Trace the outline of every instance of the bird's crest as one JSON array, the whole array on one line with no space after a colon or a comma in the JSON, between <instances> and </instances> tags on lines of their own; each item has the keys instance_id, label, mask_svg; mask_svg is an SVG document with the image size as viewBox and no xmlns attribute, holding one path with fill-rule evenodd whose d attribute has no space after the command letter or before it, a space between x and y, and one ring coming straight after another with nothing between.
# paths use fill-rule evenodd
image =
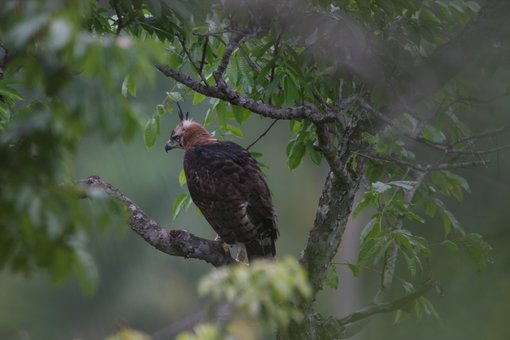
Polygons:
<instances>
[{"instance_id":1,"label":"bird's crest","mask_svg":"<svg viewBox=\"0 0 510 340\"><path fill-rule=\"evenodd\" d=\"M181 121L181 122L185 120L192 120L189 117L189 112L186 112L185 116L184 114L181 107L177 101L176 103L177 105L179 110L178 115Z\"/></svg>"}]
</instances>

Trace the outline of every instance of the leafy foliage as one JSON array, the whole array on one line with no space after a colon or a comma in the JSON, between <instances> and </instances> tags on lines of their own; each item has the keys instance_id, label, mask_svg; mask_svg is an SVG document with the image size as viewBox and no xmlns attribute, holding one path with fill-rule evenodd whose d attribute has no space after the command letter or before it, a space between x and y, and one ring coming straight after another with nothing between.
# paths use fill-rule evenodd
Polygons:
<instances>
[{"instance_id":1,"label":"leafy foliage","mask_svg":"<svg viewBox=\"0 0 510 340\"><path fill-rule=\"evenodd\" d=\"M289 118L292 136L285 150L289 169L297 169L308 156L315 165L326 164L337 177L363 173L367 183L363 197L353 211L354 216L370 210L371 219L362 230L358 263L349 265L355 274L370 266L380 265L384 282L393 275L396 258L403 259L411 281L428 273L429 258L435 255L436 243L456 254L463 248L481 273L485 268L492 248L478 234L465 231L449 207L450 200L461 201L471 187L456 171L469 156L485 154L471 150L476 138L459 113L471 112L472 106L464 100L471 85L455 79L417 107L403 106L402 112L391 112L392 105L401 101L409 71L458 33L480 9L478 2L461 0L354 1L350 0L295 2L254 1L250 6L236 1L82 1L6 0L0 11L0 72L0 212L0 266L28 274L39 268L49 271L56 282L63 281L74 268L84 289L92 291L98 276L86 246L86 236L93 226L103 227L112 223L112 216L123 217L114 202L97 202L104 210L90 214L91 207L77 199L85 194L74 185L65 164L83 137L97 134L107 141L131 138L135 130L142 129L145 147L152 148L161 133L161 118L174 110L174 103L190 99L194 105L210 104L202 120L220 139L243 138L245 125L253 113L246 106L247 98L256 104L297 111L314 108L321 117ZM201 284L201 291L228 302L249 318L259 318L265 328L283 327L303 317L293 305L311 297L304 273L294 260L287 259L280 264L259 263L250 268L238 267L217 270ZM153 83L157 67L161 64L186 76L172 87L147 117L137 110L136 97L139 88ZM415 301L416 315L438 315L429 301L422 297ZM192 204L188 193L178 195L172 209L174 218ZM216 338L219 330L205 324L193 334L181 338ZM324 284L335 289L339 281L335 266L329 262ZM444 237L435 243L425 237L423 229L440 227ZM336 167L344 152L349 152L349 162ZM207 99L204 88L217 90ZM496 69L501 63L494 62L486 69ZM183 187L186 178L180 174L179 181ZM193 86L180 84L191 79Z\"/></svg>"},{"instance_id":2,"label":"leafy foliage","mask_svg":"<svg viewBox=\"0 0 510 340\"><path fill-rule=\"evenodd\" d=\"M234 310L230 315L255 321L267 330L284 329L292 320L297 321L301 320L302 314L297 305L306 301L311 297L311 290L305 272L297 260L289 256L281 260L273 262L257 261L249 266L238 265L215 270L201 280L199 284L199 293L210 296L216 304L226 303Z\"/></svg>"},{"instance_id":3,"label":"leafy foliage","mask_svg":"<svg viewBox=\"0 0 510 340\"><path fill-rule=\"evenodd\" d=\"M161 58L162 48L149 38L139 40L126 37L117 38L104 34L113 28L104 11L93 2L72 4L62 1L33 1L6 1L0 11L0 28L3 33L1 42L12 58L0 82L0 156L2 160L0 179L3 184L0 196L0 210L2 214L0 225L1 250L0 265L29 274L37 268L46 268L56 282L63 281L74 266L83 285L89 292L95 285L97 280L94 264L86 249L86 234L93 225L104 226L114 223L124 216L115 203L103 204L92 216L86 204L76 199L80 196L79 190L73 189L72 181L62 163L75 149L78 142L87 134L98 133L106 140L122 137L130 138L139 125L138 113L127 97L136 93L135 83L142 80L153 81L155 72L151 60ZM119 218L109 218L119 213ZM126 90L121 91L122 83Z\"/></svg>"}]
</instances>

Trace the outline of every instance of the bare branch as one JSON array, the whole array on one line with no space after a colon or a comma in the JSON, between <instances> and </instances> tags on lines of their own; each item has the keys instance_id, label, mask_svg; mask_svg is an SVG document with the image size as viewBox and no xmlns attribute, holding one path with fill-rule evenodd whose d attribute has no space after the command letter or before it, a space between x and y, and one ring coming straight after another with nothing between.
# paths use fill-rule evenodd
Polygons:
<instances>
[{"instance_id":1,"label":"bare branch","mask_svg":"<svg viewBox=\"0 0 510 340\"><path fill-rule=\"evenodd\" d=\"M157 249L169 255L187 258L193 258L205 261L217 267L235 262L230 255L225 252L222 246L221 242L204 239L182 230L169 230L164 228L151 218L136 204L119 190L108 183L102 180L97 176L91 176L79 181L79 185L92 191L102 191L123 204L127 209L130 215L129 224L132 230L140 236L148 243Z\"/></svg>"},{"instance_id":2,"label":"bare branch","mask_svg":"<svg viewBox=\"0 0 510 340\"><path fill-rule=\"evenodd\" d=\"M383 162L393 163L407 168L412 169L418 172L424 172L426 166L423 166L419 164L414 164L400 159L387 156L385 156L377 154L370 154L358 152L355 152L355 154L368 159L374 160L385 161Z\"/></svg>"},{"instance_id":3,"label":"bare branch","mask_svg":"<svg viewBox=\"0 0 510 340\"><path fill-rule=\"evenodd\" d=\"M505 127L495 129L493 130L486 131L481 133L466 137L455 142L453 145L463 144L467 142L469 142L473 140L477 140L488 137L493 137L502 133L510 129L510 126L503 126Z\"/></svg>"},{"instance_id":4,"label":"bare branch","mask_svg":"<svg viewBox=\"0 0 510 340\"><path fill-rule=\"evenodd\" d=\"M430 165L427 170L441 170L452 169L467 168L477 166L487 166L491 163L490 160L480 160L476 161L470 161L453 163L449 163L447 162L438 164Z\"/></svg>"}]
</instances>

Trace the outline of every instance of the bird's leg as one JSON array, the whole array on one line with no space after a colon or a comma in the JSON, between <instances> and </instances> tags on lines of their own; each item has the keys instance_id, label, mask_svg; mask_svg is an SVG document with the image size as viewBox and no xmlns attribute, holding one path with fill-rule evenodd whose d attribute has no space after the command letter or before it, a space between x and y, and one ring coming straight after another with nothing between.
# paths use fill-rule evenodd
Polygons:
<instances>
[{"instance_id":1,"label":"bird's leg","mask_svg":"<svg viewBox=\"0 0 510 340\"><path fill-rule=\"evenodd\" d=\"M239 263L246 265L250 265L249 264L247 257L247 253L245 245L242 243L236 243L235 245L237 248L237 254L235 258L235 260L238 264Z\"/></svg>"},{"instance_id":2,"label":"bird's leg","mask_svg":"<svg viewBox=\"0 0 510 340\"><path fill-rule=\"evenodd\" d=\"M246 246L242 243L237 243L230 245L223 241L219 235L216 235L215 239L214 240L218 242L221 242L223 250L224 250L225 254L230 254L228 255L232 256L232 254L236 253L235 260L238 263L246 265L250 265L249 264L247 257ZM237 248L237 253L235 249L235 248Z\"/></svg>"},{"instance_id":3,"label":"bird's leg","mask_svg":"<svg viewBox=\"0 0 510 340\"><path fill-rule=\"evenodd\" d=\"M218 235L215 236L214 241L220 242L225 253L231 255L230 248L230 246L222 240L220 236Z\"/></svg>"}]
</instances>

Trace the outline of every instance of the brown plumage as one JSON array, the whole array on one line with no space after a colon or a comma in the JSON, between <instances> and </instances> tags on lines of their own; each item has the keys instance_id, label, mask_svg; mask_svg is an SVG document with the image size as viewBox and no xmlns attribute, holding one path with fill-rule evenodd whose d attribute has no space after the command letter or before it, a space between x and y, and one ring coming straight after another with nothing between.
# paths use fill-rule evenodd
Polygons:
<instances>
[{"instance_id":1,"label":"brown plumage","mask_svg":"<svg viewBox=\"0 0 510 340\"><path fill-rule=\"evenodd\" d=\"M250 261L256 258L273 258L276 252L275 244L278 234L275 211L267 184L255 159L242 147L232 142L219 141L209 134L207 130L200 124L181 116L181 121L173 131L170 139L165 146L166 151L179 147L184 149L184 169L191 198L201 211L206 219L222 240L228 244L243 243L246 249L247 255Z\"/></svg>"}]
</instances>

